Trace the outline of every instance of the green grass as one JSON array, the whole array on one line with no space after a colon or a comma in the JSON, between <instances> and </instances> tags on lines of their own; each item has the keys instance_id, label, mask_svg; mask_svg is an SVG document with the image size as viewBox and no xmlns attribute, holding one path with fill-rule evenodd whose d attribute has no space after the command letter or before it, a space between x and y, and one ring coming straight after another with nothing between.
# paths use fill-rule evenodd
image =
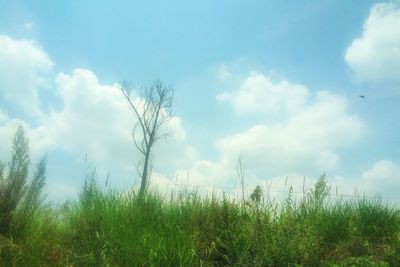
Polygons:
<instances>
[{"instance_id":1,"label":"green grass","mask_svg":"<svg viewBox=\"0 0 400 267\"><path fill-rule=\"evenodd\" d=\"M312 191L304 199L295 200L289 192L286 200L280 203L266 203L261 187L257 187L247 200L244 211L241 202L222 197L201 197L195 193L184 193L167 199L153 192L148 194L144 199L140 199L135 192L127 193L100 190L93 177L89 177L76 201L67 202L60 206L41 205L22 236L0 236L0 266L220 266L400 266L400 210L375 199L360 198L349 201L329 201L325 179L320 179Z\"/></svg>"}]
</instances>

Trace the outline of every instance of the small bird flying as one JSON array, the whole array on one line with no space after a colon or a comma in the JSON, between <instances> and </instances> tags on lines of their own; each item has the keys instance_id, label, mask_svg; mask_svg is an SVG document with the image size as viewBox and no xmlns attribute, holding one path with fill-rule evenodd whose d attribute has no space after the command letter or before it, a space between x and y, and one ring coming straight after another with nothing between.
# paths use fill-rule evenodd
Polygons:
<instances>
[{"instance_id":1,"label":"small bird flying","mask_svg":"<svg viewBox=\"0 0 400 267\"><path fill-rule=\"evenodd\" d=\"M366 97L364 95L360 95L359 97L365 99Z\"/></svg>"}]
</instances>

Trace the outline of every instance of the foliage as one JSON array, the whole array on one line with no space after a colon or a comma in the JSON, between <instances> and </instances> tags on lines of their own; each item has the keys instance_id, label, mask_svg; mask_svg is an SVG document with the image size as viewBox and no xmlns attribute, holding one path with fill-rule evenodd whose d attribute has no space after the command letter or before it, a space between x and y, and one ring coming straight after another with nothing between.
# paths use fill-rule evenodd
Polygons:
<instances>
[{"instance_id":1,"label":"foliage","mask_svg":"<svg viewBox=\"0 0 400 267\"><path fill-rule=\"evenodd\" d=\"M32 226L23 239L18 240L0 236L0 266L279 266L400 266L400 211L374 199L362 199L350 201L329 202L328 196L329 188L323 175L312 189L303 199L295 200L291 190L279 209L265 201L265 194L260 186L256 187L246 203L246 212L243 212L242 201L231 200L225 196L218 198L212 195L204 198L195 193L184 192L167 200L156 193L150 193L141 199L136 191L118 192L101 190L96 182L96 174L88 175L77 201L68 202L59 207L41 206L34 216Z\"/></svg>"}]
</instances>

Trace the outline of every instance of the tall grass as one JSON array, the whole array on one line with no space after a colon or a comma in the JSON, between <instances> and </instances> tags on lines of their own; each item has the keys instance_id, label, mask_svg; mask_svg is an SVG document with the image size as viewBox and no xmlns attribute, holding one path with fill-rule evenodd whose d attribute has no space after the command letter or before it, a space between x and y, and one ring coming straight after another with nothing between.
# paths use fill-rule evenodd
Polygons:
<instances>
[{"instance_id":1,"label":"tall grass","mask_svg":"<svg viewBox=\"0 0 400 267\"><path fill-rule=\"evenodd\" d=\"M30 231L36 219L38 211L42 203L41 192L45 182L46 159L45 157L38 163L36 171L30 182L28 180L28 170L30 162L29 149L29 143L25 135L24 129L20 126L17 131L13 141L11 158L8 164L8 170L4 163L0 162L0 249L1 263L5 266L17 265L19 258L14 256L21 253L19 243L26 243L31 236Z\"/></svg>"},{"instance_id":2,"label":"tall grass","mask_svg":"<svg viewBox=\"0 0 400 267\"><path fill-rule=\"evenodd\" d=\"M115 191L101 191L96 182L95 175L89 175L76 201L66 203L59 207L41 206L24 237L17 241L11 237L0 236L0 265L5 266L10 263L16 266L400 266L400 209L390 207L377 199L362 199L350 201L329 202L326 182L323 176L307 196L299 200L294 199L290 191L283 203L275 203L279 208L266 201L261 187L256 187L250 198L246 200L244 209L241 201L237 202L226 197L201 197L195 193L183 193L168 200L153 192L140 199L135 191L123 194Z\"/></svg>"}]
</instances>

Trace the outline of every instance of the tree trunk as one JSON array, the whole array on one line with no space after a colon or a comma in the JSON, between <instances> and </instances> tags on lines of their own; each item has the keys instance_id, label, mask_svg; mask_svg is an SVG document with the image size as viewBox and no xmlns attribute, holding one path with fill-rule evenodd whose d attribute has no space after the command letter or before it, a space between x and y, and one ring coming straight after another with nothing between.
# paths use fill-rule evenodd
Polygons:
<instances>
[{"instance_id":1,"label":"tree trunk","mask_svg":"<svg viewBox=\"0 0 400 267\"><path fill-rule=\"evenodd\" d=\"M142 173L140 190L139 193L139 198L142 199L145 193L147 187L148 181L148 167L150 152L150 147L147 151L146 149L145 159Z\"/></svg>"}]
</instances>

